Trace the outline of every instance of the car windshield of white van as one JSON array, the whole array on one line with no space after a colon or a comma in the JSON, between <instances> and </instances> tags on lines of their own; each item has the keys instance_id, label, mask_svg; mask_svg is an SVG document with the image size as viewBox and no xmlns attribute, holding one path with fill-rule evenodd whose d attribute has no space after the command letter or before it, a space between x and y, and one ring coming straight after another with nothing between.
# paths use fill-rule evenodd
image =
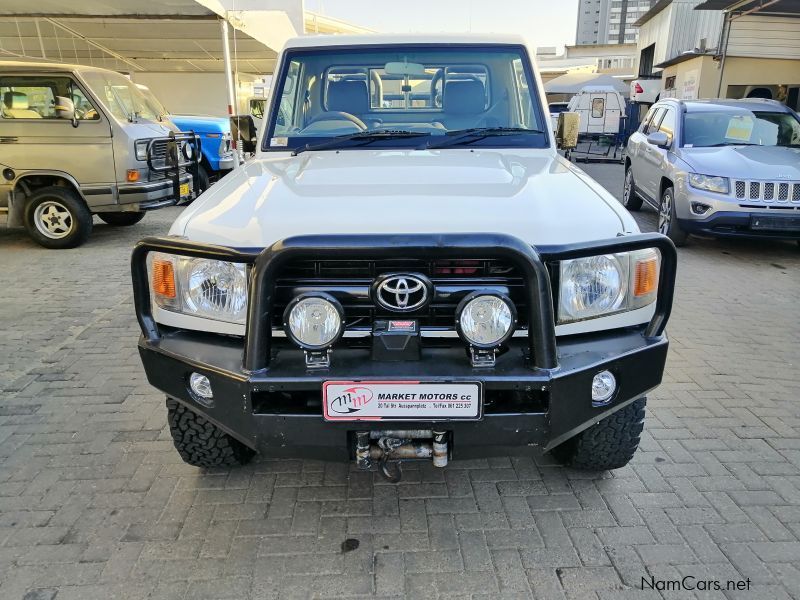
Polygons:
<instances>
[{"instance_id":1,"label":"car windshield of white van","mask_svg":"<svg viewBox=\"0 0 800 600\"><path fill-rule=\"evenodd\" d=\"M271 109L269 128L261 147L266 151L295 151L354 148L364 146L390 148L436 148L466 146L544 148L549 144L534 78L524 50L518 46L432 45L290 51L285 58Z\"/></svg>"},{"instance_id":2,"label":"car windshield of white van","mask_svg":"<svg viewBox=\"0 0 800 600\"><path fill-rule=\"evenodd\" d=\"M110 112L119 120L132 122L140 120L158 121L160 115L134 83L122 75L113 72L95 71L87 71L80 73L93 92Z\"/></svg>"},{"instance_id":3,"label":"car windshield of white van","mask_svg":"<svg viewBox=\"0 0 800 600\"><path fill-rule=\"evenodd\" d=\"M751 111L744 109L732 109L734 110L706 111L685 114L683 138L683 146L687 148L754 145L798 147L800 143L800 121L791 113L763 111Z\"/></svg>"}]
</instances>

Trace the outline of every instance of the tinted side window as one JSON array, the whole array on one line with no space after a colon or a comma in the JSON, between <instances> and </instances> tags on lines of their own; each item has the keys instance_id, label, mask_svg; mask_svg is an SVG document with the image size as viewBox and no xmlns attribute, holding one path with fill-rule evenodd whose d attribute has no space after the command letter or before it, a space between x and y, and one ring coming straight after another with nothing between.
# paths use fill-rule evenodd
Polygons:
<instances>
[{"instance_id":1,"label":"tinted side window","mask_svg":"<svg viewBox=\"0 0 800 600\"><path fill-rule=\"evenodd\" d=\"M638 129L639 132L644 132L657 109L652 107L647 112Z\"/></svg>"},{"instance_id":2,"label":"tinted side window","mask_svg":"<svg viewBox=\"0 0 800 600\"><path fill-rule=\"evenodd\" d=\"M80 89L71 78L63 76L39 75L37 76L11 76L0 78L0 108L3 118L10 119L59 119L56 110L56 97L65 97L72 100L75 106L75 114L78 119L85 120L96 120L100 118L97 112Z\"/></svg>"},{"instance_id":3,"label":"tinted side window","mask_svg":"<svg viewBox=\"0 0 800 600\"><path fill-rule=\"evenodd\" d=\"M644 134L648 135L658 130L661 121L664 115L665 110L662 108L658 108L654 114L651 120L648 124L644 130Z\"/></svg>"},{"instance_id":4,"label":"tinted side window","mask_svg":"<svg viewBox=\"0 0 800 600\"><path fill-rule=\"evenodd\" d=\"M667 136L670 145L672 143L674 136L676 120L675 117L675 111L672 109L666 109L665 114L659 126L659 130L667 135Z\"/></svg>"}]
</instances>

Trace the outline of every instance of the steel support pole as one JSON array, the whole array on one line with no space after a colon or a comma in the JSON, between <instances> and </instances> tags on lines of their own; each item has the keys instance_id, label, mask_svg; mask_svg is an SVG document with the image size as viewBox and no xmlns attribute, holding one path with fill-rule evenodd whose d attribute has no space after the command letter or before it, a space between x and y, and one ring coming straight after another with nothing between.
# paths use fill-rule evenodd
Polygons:
<instances>
[{"instance_id":1,"label":"steel support pole","mask_svg":"<svg viewBox=\"0 0 800 600\"><path fill-rule=\"evenodd\" d=\"M228 114L233 116L236 105L236 91L234 83L234 79L230 51L228 33L228 24L227 19L220 19L221 33L223 45L223 50L224 66L227 84L228 96Z\"/></svg>"}]
</instances>

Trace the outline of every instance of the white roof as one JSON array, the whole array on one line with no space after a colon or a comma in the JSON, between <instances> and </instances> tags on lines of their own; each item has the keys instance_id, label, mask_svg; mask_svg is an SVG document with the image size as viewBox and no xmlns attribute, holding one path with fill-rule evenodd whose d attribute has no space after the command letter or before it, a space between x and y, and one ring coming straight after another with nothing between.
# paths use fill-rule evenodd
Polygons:
<instances>
[{"instance_id":1,"label":"white roof","mask_svg":"<svg viewBox=\"0 0 800 600\"><path fill-rule=\"evenodd\" d=\"M503 44L526 45L524 38L518 35L506 34L484 33L446 34L373 34L351 35L325 35L298 37L290 39L286 42L285 48L298 48L340 46L366 46L412 44Z\"/></svg>"}]
</instances>

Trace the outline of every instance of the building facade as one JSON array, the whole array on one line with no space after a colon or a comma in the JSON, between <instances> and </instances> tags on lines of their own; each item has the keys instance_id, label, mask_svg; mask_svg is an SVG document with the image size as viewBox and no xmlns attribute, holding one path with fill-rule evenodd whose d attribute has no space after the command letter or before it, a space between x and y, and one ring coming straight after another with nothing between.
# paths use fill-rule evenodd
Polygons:
<instances>
[{"instance_id":1,"label":"building facade","mask_svg":"<svg viewBox=\"0 0 800 600\"><path fill-rule=\"evenodd\" d=\"M576 45L594 45L635 43L637 38L637 29L633 24L655 4L655 0L579 0L576 36Z\"/></svg>"}]
</instances>

